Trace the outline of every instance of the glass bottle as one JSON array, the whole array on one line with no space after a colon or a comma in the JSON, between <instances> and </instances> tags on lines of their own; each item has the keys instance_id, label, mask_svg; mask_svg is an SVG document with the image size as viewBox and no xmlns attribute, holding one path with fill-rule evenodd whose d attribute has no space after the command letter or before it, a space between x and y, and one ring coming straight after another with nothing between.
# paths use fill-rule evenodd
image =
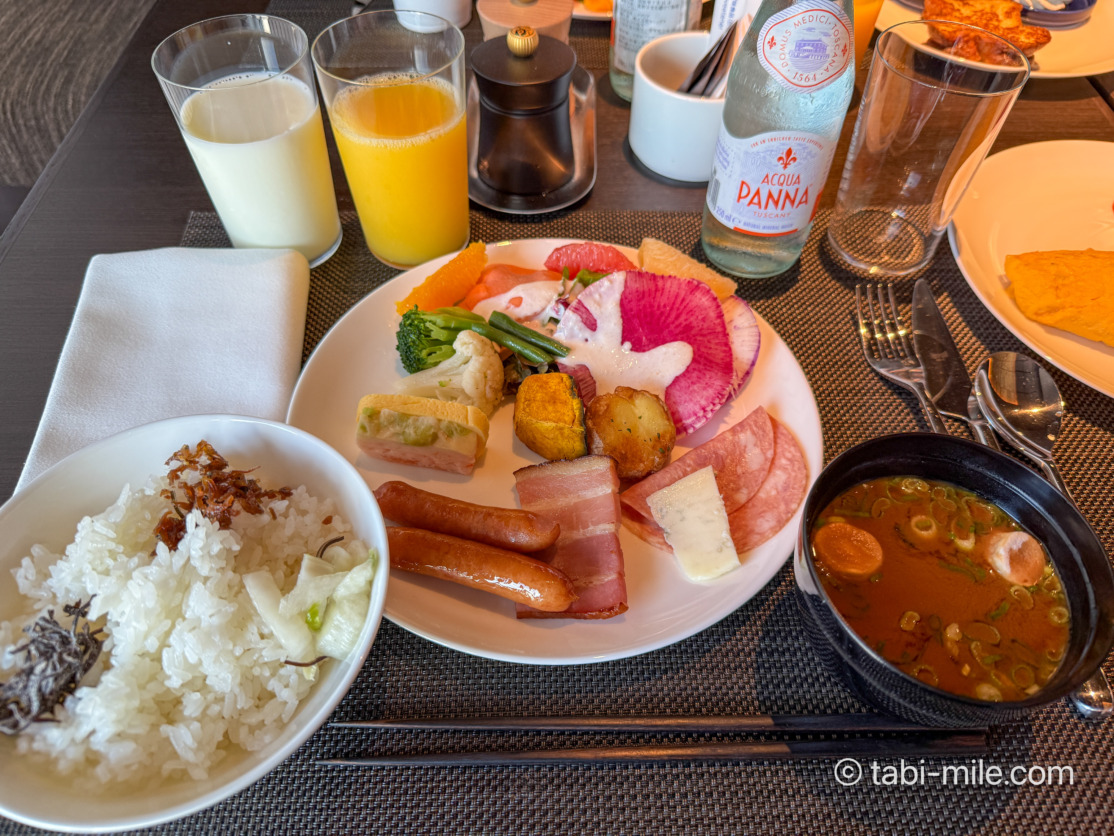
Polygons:
<instances>
[{"instance_id":1,"label":"glass bottle","mask_svg":"<svg viewBox=\"0 0 1114 836\"><path fill-rule=\"evenodd\" d=\"M741 278L762 278L782 273L796 261L808 237L853 91L853 4L854 0L763 0L744 36L729 73L724 112L703 214L701 240L706 256L723 271Z\"/></svg>"},{"instance_id":2,"label":"glass bottle","mask_svg":"<svg viewBox=\"0 0 1114 836\"><path fill-rule=\"evenodd\" d=\"M630 102L632 95L634 66L637 53L649 41L666 34L698 28L701 18L702 0L615 0L613 7L609 57L609 74L612 88L622 98Z\"/></svg>"}]
</instances>

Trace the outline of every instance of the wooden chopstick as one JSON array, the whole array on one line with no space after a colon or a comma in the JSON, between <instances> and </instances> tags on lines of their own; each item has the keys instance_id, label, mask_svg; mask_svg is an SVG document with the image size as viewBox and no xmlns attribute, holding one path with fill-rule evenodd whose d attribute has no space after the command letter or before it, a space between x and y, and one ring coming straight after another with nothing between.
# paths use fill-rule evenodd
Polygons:
<instances>
[{"instance_id":1,"label":"wooden chopstick","mask_svg":"<svg viewBox=\"0 0 1114 836\"><path fill-rule=\"evenodd\" d=\"M985 733L950 732L941 736L828 740L734 742L711 742L679 746L671 745L614 746L514 751L484 751L391 755L357 758L337 758L316 761L319 765L350 767L533 765L554 764L598 764L664 762L732 762L875 757L880 758L965 756L985 754L988 747Z\"/></svg>"},{"instance_id":2,"label":"wooden chopstick","mask_svg":"<svg viewBox=\"0 0 1114 836\"><path fill-rule=\"evenodd\" d=\"M374 729L464 731L544 731L681 733L814 733L851 734L869 732L887 733L952 732L956 729L936 729L869 713L825 715L727 715L687 716L654 715L650 716L560 716L386 719L334 722L329 725L337 727ZM978 733L986 729L967 730Z\"/></svg>"}]
</instances>

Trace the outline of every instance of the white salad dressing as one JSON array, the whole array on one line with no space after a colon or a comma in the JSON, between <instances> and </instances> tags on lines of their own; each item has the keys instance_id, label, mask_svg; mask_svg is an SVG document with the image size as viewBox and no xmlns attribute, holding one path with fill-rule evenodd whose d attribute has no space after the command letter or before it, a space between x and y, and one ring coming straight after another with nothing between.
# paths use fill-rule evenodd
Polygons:
<instances>
[{"instance_id":1,"label":"white salad dressing","mask_svg":"<svg viewBox=\"0 0 1114 836\"><path fill-rule=\"evenodd\" d=\"M663 397L666 389L692 362L694 352L690 344L683 341L668 342L644 352L631 351L631 342L622 340L622 321L619 302L625 282L625 276L622 280L612 279L607 296L589 299L590 294L582 294L579 298L596 319L596 331L589 330L571 308L565 315L557 336L571 351L560 361L563 366L586 366L595 380L598 394L611 393L620 385L647 391Z\"/></svg>"},{"instance_id":2,"label":"white salad dressing","mask_svg":"<svg viewBox=\"0 0 1114 836\"><path fill-rule=\"evenodd\" d=\"M535 319L562 294L563 282L559 280L551 280L525 283L518 285L510 290L483 300L474 306L473 312L487 319L494 311L500 311L519 321Z\"/></svg>"}]
</instances>

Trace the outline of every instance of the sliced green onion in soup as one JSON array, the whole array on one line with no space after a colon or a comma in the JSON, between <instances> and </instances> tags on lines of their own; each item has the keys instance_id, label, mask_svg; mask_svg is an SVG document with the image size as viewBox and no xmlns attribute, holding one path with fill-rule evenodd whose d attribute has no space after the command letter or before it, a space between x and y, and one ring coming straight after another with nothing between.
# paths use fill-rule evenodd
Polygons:
<instances>
[{"instance_id":1,"label":"sliced green onion in soup","mask_svg":"<svg viewBox=\"0 0 1114 836\"><path fill-rule=\"evenodd\" d=\"M986 644L997 645L1001 642L1001 635L997 628L983 622L974 621L972 622L966 622L962 627L963 633L971 639L979 641Z\"/></svg>"},{"instance_id":2,"label":"sliced green onion in soup","mask_svg":"<svg viewBox=\"0 0 1114 836\"><path fill-rule=\"evenodd\" d=\"M1003 698L1000 690L995 686L989 683L984 682L976 685L975 690L975 694L976 698L986 701L993 702L1001 702Z\"/></svg>"},{"instance_id":3,"label":"sliced green onion in soup","mask_svg":"<svg viewBox=\"0 0 1114 836\"><path fill-rule=\"evenodd\" d=\"M871 516L875 518L880 518L893 504L890 499L884 497L880 497L876 499L871 508Z\"/></svg>"},{"instance_id":4,"label":"sliced green onion in soup","mask_svg":"<svg viewBox=\"0 0 1114 836\"><path fill-rule=\"evenodd\" d=\"M923 540L932 539L936 537L937 533L937 524L930 516L924 515L916 515L910 521L910 526L913 534Z\"/></svg>"},{"instance_id":5,"label":"sliced green onion in soup","mask_svg":"<svg viewBox=\"0 0 1114 836\"><path fill-rule=\"evenodd\" d=\"M1023 664L1017 664L1010 670L1010 677L1014 684L1020 689L1025 690L1035 684L1035 673L1030 666Z\"/></svg>"},{"instance_id":6,"label":"sliced green onion in soup","mask_svg":"<svg viewBox=\"0 0 1114 836\"><path fill-rule=\"evenodd\" d=\"M1019 585L1012 585L1009 591L1010 596L1014 598L1022 607L1028 610L1032 609L1034 605L1032 595L1028 589Z\"/></svg>"},{"instance_id":7,"label":"sliced green onion in soup","mask_svg":"<svg viewBox=\"0 0 1114 836\"><path fill-rule=\"evenodd\" d=\"M932 686L937 686L939 683L939 678L934 668L930 664L922 663L913 667L911 672L914 677L923 682Z\"/></svg>"}]
</instances>

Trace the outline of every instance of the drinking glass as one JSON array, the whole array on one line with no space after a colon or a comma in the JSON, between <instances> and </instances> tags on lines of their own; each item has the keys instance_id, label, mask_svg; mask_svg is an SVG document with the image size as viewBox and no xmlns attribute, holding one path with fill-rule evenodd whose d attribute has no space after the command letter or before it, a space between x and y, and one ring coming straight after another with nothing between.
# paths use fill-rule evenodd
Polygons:
<instances>
[{"instance_id":1,"label":"drinking glass","mask_svg":"<svg viewBox=\"0 0 1114 836\"><path fill-rule=\"evenodd\" d=\"M860 69L873 33L878 16L884 0L854 0L854 25L855 69Z\"/></svg>"},{"instance_id":2,"label":"drinking glass","mask_svg":"<svg viewBox=\"0 0 1114 836\"><path fill-rule=\"evenodd\" d=\"M181 29L162 42L154 52L151 63L218 215L235 247L293 248L301 252L314 267L332 255L341 242L341 228L318 99L309 58L309 42L304 30L284 19L259 14L237 14L206 20Z\"/></svg>"},{"instance_id":3,"label":"drinking glass","mask_svg":"<svg viewBox=\"0 0 1114 836\"><path fill-rule=\"evenodd\" d=\"M465 125L465 95L464 38L460 30L439 16L418 12L388 10L363 13L334 23L316 39L311 52L345 172L367 245L375 257L395 267L410 267L464 247L469 237L468 196L468 162Z\"/></svg>"},{"instance_id":4,"label":"drinking glass","mask_svg":"<svg viewBox=\"0 0 1114 836\"><path fill-rule=\"evenodd\" d=\"M855 272L875 276L904 276L927 266L969 182L989 150L1029 74L1028 59L1009 42L978 28L948 23L957 41L952 48L930 46L930 22L911 21L890 27L878 37L827 237L829 249ZM990 54L1007 63L989 63L975 56Z\"/></svg>"}]
</instances>

